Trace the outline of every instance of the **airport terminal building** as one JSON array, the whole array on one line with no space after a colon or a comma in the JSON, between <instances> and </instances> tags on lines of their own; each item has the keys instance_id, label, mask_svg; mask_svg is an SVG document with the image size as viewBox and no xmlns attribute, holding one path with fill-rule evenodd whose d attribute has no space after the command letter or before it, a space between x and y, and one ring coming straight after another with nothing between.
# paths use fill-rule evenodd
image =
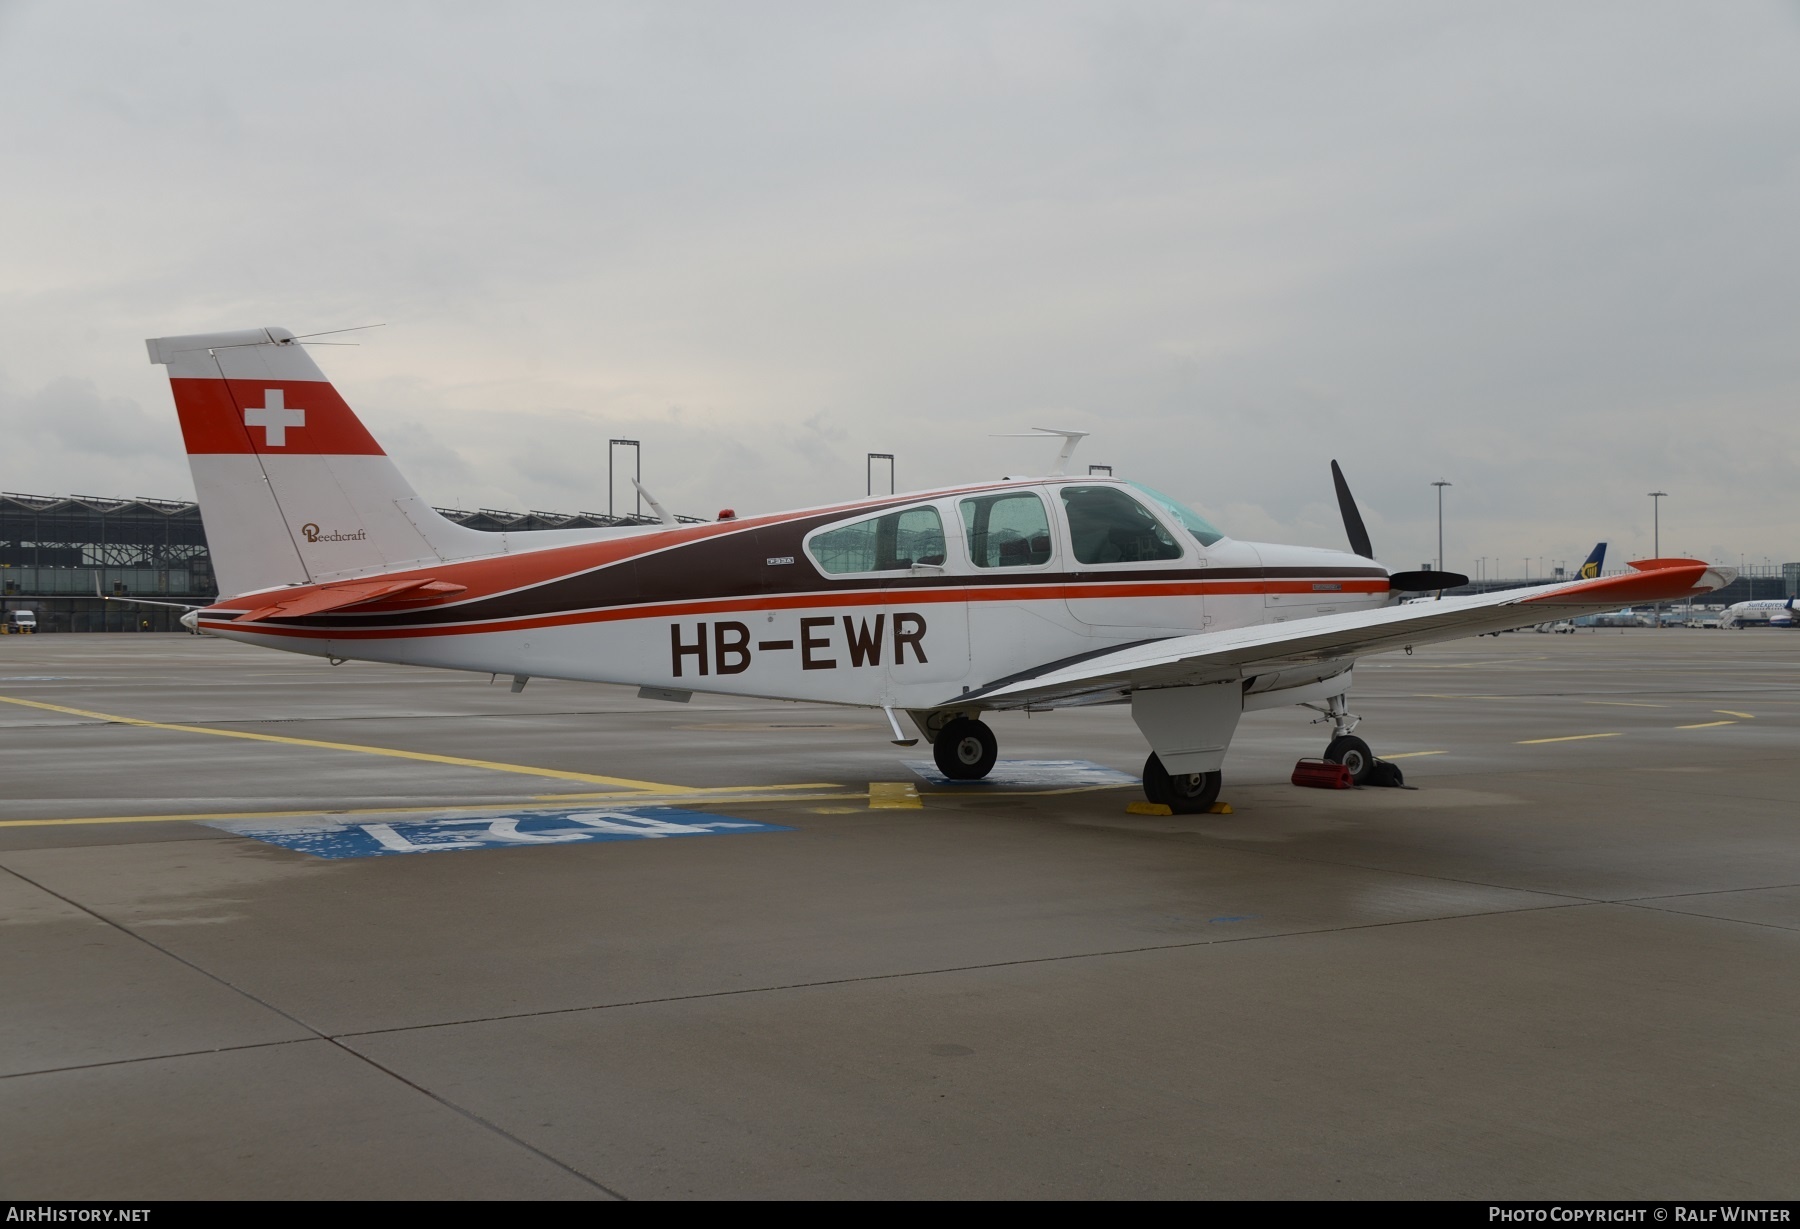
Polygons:
<instances>
[{"instance_id":1,"label":"airport terminal building","mask_svg":"<svg viewBox=\"0 0 1800 1229\"><path fill-rule=\"evenodd\" d=\"M198 505L190 501L0 493L0 611L33 610L40 632L179 631L180 606L204 606L219 597ZM469 528L493 532L656 524L654 516L437 509L442 515ZM174 604L161 606L103 600L103 595Z\"/></svg>"}]
</instances>

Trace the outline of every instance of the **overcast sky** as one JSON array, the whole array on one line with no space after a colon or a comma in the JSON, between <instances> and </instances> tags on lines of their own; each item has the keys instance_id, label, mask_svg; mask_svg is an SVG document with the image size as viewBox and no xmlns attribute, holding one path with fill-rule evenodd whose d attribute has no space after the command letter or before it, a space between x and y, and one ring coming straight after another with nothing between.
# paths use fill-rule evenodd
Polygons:
<instances>
[{"instance_id":1,"label":"overcast sky","mask_svg":"<svg viewBox=\"0 0 1800 1229\"><path fill-rule=\"evenodd\" d=\"M1384 562L1410 568L1435 555L1435 479L1445 477L1448 566L1578 559L1605 537L1617 562L1651 552L1650 490L1663 489L1663 551L1756 563L1800 557L1800 8L1792 3L958 3L204 4L0 3L0 488L31 492L192 497L166 381L145 359L143 337L274 324L302 333L381 321L388 326L314 355L428 499L445 505L604 510L607 438L642 438L646 484L675 510L762 512L862 493L865 452L896 452L902 489L1045 470L1053 446L989 436L1039 425L1093 430L1078 455L1187 498L1236 537L1344 546L1327 463L1343 462Z\"/></svg>"}]
</instances>

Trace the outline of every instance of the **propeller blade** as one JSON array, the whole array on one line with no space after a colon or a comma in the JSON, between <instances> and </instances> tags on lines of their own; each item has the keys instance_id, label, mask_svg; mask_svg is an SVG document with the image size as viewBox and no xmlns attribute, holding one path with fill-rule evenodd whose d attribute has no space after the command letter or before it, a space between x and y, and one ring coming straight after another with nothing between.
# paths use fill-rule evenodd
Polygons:
<instances>
[{"instance_id":1,"label":"propeller blade","mask_svg":"<svg viewBox=\"0 0 1800 1229\"><path fill-rule=\"evenodd\" d=\"M1459 587L1469 583L1469 577L1462 574L1426 570L1396 573L1389 576L1390 589L1405 592L1420 592L1435 591Z\"/></svg>"},{"instance_id":2,"label":"propeller blade","mask_svg":"<svg viewBox=\"0 0 1800 1229\"><path fill-rule=\"evenodd\" d=\"M1334 459L1331 463L1333 479L1340 510L1352 552L1365 558L1375 558L1367 530L1338 462Z\"/></svg>"}]
</instances>

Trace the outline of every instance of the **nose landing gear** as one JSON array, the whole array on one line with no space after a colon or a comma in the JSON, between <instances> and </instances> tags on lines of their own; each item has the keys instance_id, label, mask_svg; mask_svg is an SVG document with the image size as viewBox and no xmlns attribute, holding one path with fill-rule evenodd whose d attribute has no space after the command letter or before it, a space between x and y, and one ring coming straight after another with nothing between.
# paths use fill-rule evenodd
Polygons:
<instances>
[{"instance_id":1,"label":"nose landing gear","mask_svg":"<svg viewBox=\"0 0 1800 1229\"><path fill-rule=\"evenodd\" d=\"M1334 735L1324 752L1323 759L1342 764L1350 770L1355 786L1403 786L1404 778L1398 766L1377 758L1366 741L1351 734L1362 719L1348 710L1345 695L1340 694L1329 698L1325 706L1306 704L1324 714L1313 723L1332 722Z\"/></svg>"},{"instance_id":2,"label":"nose landing gear","mask_svg":"<svg viewBox=\"0 0 1800 1229\"><path fill-rule=\"evenodd\" d=\"M1368 783L1377 761L1368 744L1363 740L1352 735L1343 735L1334 738L1327 746L1323 758L1343 765L1350 770L1354 783L1359 786Z\"/></svg>"}]
</instances>

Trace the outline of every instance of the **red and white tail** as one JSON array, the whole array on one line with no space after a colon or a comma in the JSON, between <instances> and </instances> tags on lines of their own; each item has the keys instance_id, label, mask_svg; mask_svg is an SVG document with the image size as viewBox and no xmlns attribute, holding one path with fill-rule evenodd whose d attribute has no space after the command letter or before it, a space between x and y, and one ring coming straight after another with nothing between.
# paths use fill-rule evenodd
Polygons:
<instances>
[{"instance_id":1,"label":"red and white tail","mask_svg":"<svg viewBox=\"0 0 1800 1229\"><path fill-rule=\"evenodd\" d=\"M466 558L504 548L491 537L447 521L421 499L289 331L272 328L148 340L150 362L167 366L217 578L224 596Z\"/></svg>"}]
</instances>

